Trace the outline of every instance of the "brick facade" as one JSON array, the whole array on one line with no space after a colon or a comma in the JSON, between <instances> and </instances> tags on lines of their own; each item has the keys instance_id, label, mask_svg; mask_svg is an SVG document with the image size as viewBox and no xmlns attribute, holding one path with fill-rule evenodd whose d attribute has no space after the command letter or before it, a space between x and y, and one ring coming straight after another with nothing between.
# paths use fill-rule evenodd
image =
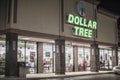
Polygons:
<instances>
[{"instance_id":1,"label":"brick facade","mask_svg":"<svg viewBox=\"0 0 120 80\"><path fill-rule=\"evenodd\" d=\"M43 73L43 43L38 42L37 46L38 45L38 47L37 47L38 49L38 73Z\"/></svg>"}]
</instances>

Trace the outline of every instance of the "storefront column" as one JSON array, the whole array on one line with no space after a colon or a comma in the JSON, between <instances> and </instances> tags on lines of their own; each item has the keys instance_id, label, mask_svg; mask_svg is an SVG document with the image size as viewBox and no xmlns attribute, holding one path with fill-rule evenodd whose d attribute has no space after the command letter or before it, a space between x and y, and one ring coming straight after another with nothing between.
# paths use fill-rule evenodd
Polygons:
<instances>
[{"instance_id":1,"label":"storefront column","mask_svg":"<svg viewBox=\"0 0 120 80\"><path fill-rule=\"evenodd\" d=\"M39 42L37 44L38 56L38 73L43 73L44 66L43 61L43 43Z\"/></svg>"},{"instance_id":2,"label":"storefront column","mask_svg":"<svg viewBox=\"0 0 120 80\"><path fill-rule=\"evenodd\" d=\"M98 72L99 68L99 53L98 44L97 43L93 43L92 45L91 43L91 55L90 66L90 70L94 72Z\"/></svg>"},{"instance_id":3,"label":"storefront column","mask_svg":"<svg viewBox=\"0 0 120 80\"><path fill-rule=\"evenodd\" d=\"M58 74L65 74L65 40L60 39L56 39L58 40L55 40L55 73Z\"/></svg>"},{"instance_id":4,"label":"storefront column","mask_svg":"<svg viewBox=\"0 0 120 80\"><path fill-rule=\"evenodd\" d=\"M73 71L76 71L74 72L78 71L78 47L77 46L73 46Z\"/></svg>"},{"instance_id":5,"label":"storefront column","mask_svg":"<svg viewBox=\"0 0 120 80\"><path fill-rule=\"evenodd\" d=\"M6 56L5 60L6 58L5 65L5 76L8 77L18 77L19 73L19 70L17 60L17 50L18 44L17 46L18 40L18 34L14 33L6 33Z\"/></svg>"},{"instance_id":6,"label":"storefront column","mask_svg":"<svg viewBox=\"0 0 120 80\"><path fill-rule=\"evenodd\" d=\"M112 67L119 65L118 64L118 47L116 45L114 48L113 46L112 58Z\"/></svg>"}]
</instances>

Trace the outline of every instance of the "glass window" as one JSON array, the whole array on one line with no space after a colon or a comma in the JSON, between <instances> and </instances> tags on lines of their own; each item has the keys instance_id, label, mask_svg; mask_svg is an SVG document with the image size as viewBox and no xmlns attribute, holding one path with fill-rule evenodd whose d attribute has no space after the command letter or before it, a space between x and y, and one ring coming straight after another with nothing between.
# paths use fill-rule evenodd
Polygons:
<instances>
[{"instance_id":1,"label":"glass window","mask_svg":"<svg viewBox=\"0 0 120 80\"><path fill-rule=\"evenodd\" d=\"M5 61L5 48L6 50L5 45L5 41L4 40L0 40L0 61Z\"/></svg>"},{"instance_id":2,"label":"glass window","mask_svg":"<svg viewBox=\"0 0 120 80\"><path fill-rule=\"evenodd\" d=\"M85 51L85 59L87 63L87 67L90 67L90 48L85 47L84 49Z\"/></svg>"},{"instance_id":3,"label":"glass window","mask_svg":"<svg viewBox=\"0 0 120 80\"><path fill-rule=\"evenodd\" d=\"M100 67L101 71L103 68L104 70L107 69L112 69L112 49L100 49L100 56L99 54L100 58Z\"/></svg>"},{"instance_id":4,"label":"glass window","mask_svg":"<svg viewBox=\"0 0 120 80\"><path fill-rule=\"evenodd\" d=\"M84 58L84 53L83 55L84 51L83 53L83 47L79 47L78 50L78 69L80 70L81 65L82 66Z\"/></svg>"},{"instance_id":5,"label":"glass window","mask_svg":"<svg viewBox=\"0 0 120 80\"><path fill-rule=\"evenodd\" d=\"M30 67L29 71L31 72L29 73L36 73L37 71L37 49L36 42L26 42L26 59L25 57L26 61L25 59L26 63L26 66Z\"/></svg>"},{"instance_id":6,"label":"glass window","mask_svg":"<svg viewBox=\"0 0 120 80\"><path fill-rule=\"evenodd\" d=\"M73 46L69 45L65 45L65 49L66 53L65 51L66 61L65 59L66 63L66 71L69 72L73 71Z\"/></svg>"},{"instance_id":7,"label":"glass window","mask_svg":"<svg viewBox=\"0 0 120 80\"><path fill-rule=\"evenodd\" d=\"M49 43L44 43L43 46L43 58L44 68L43 72L44 70L44 73L53 72L53 45Z\"/></svg>"},{"instance_id":8,"label":"glass window","mask_svg":"<svg viewBox=\"0 0 120 80\"><path fill-rule=\"evenodd\" d=\"M25 60L25 42L23 41L18 41L18 51L17 56L18 62L24 62Z\"/></svg>"},{"instance_id":9,"label":"glass window","mask_svg":"<svg viewBox=\"0 0 120 80\"><path fill-rule=\"evenodd\" d=\"M105 59L104 54L104 50L102 49L100 49L100 56L99 57L100 61L106 60Z\"/></svg>"},{"instance_id":10,"label":"glass window","mask_svg":"<svg viewBox=\"0 0 120 80\"><path fill-rule=\"evenodd\" d=\"M108 59L109 63L109 68L112 69L112 49L109 49Z\"/></svg>"},{"instance_id":11,"label":"glass window","mask_svg":"<svg viewBox=\"0 0 120 80\"><path fill-rule=\"evenodd\" d=\"M118 50L118 63L120 66L120 50Z\"/></svg>"},{"instance_id":12,"label":"glass window","mask_svg":"<svg viewBox=\"0 0 120 80\"><path fill-rule=\"evenodd\" d=\"M5 53L6 49L5 44L5 40L1 39L0 40L0 75L3 75L5 71Z\"/></svg>"}]
</instances>

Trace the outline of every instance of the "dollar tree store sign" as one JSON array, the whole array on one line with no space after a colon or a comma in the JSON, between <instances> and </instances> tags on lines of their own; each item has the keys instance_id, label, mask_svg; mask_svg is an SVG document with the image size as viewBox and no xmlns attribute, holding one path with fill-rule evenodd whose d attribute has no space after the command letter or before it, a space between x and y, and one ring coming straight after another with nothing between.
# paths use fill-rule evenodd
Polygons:
<instances>
[{"instance_id":1,"label":"dollar tree store sign","mask_svg":"<svg viewBox=\"0 0 120 80\"><path fill-rule=\"evenodd\" d=\"M74 14L68 14L67 21L68 23L74 25L73 28L73 33L75 36L79 36L88 38L92 38L93 36L93 30L96 30L97 28L97 22L95 21L90 20L86 20L86 19L78 16L72 15Z\"/></svg>"}]
</instances>

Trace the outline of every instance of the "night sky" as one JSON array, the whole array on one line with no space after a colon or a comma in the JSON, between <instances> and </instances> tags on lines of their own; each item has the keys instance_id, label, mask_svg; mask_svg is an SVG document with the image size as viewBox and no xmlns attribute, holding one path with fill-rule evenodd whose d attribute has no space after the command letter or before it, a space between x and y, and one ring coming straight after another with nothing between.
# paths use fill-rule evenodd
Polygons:
<instances>
[{"instance_id":1,"label":"night sky","mask_svg":"<svg viewBox=\"0 0 120 80\"><path fill-rule=\"evenodd\" d=\"M115 14L120 15L120 0L99 0L101 1L100 6L101 7L106 9L111 12Z\"/></svg>"}]
</instances>

